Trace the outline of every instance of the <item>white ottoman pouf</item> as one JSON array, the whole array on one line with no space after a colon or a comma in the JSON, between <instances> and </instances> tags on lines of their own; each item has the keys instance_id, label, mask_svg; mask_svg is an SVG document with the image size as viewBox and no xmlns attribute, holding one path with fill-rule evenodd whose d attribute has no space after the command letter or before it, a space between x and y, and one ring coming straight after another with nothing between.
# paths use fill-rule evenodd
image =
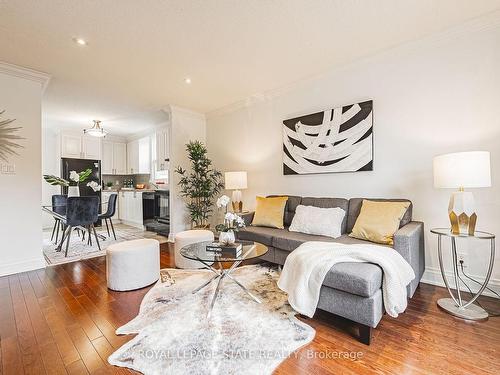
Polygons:
<instances>
[{"instance_id":1,"label":"white ottoman pouf","mask_svg":"<svg viewBox=\"0 0 500 375\"><path fill-rule=\"evenodd\" d=\"M187 231L180 232L175 235L175 244L174 248L175 252L175 263L176 267L184 269L202 268L204 267L202 263L195 260L191 260L184 257L179 253L182 247L198 242L209 241L214 241L214 235L212 231L206 230L189 230Z\"/></svg>"},{"instance_id":2,"label":"white ottoman pouf","mask_svg":"<svg viewBox=\"0 0 500 375\"><path fill-rule=\"evenodd\" d=\"M109 246L106 251L106 260L107 284L108 288L117 291L125 291L137 289L150 285L159 279L160 263L160 258L159 241L152 239L140 239L117 243Z\"/></svg>"}]
</instances>

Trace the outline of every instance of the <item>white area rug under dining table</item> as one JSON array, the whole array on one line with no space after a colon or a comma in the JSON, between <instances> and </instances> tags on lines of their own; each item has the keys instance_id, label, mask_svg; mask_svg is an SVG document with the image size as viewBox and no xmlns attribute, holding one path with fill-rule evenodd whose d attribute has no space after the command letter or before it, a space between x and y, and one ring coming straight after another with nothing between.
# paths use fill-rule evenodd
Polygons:
<instances>
[{"instance_id":1,"label":"white area rug under dining table","mask_svg":"<svg viewBox=\"0 0 500 375\"><path fill-rule=\"evenodd\" d=\"M93 234L92 235L92 245L87 244L88 233L86 234L84 242L78 235L75 229L73 230L68 249L68 256L65 258L66 241L61 251L56 251L57 245L55 241L51 241L52 230L44 230L43 235L43 254L48 265L52 265L72 262L76 261L105 255L107 247L112 244L135 239L150 238L157 239L160 243L164 243L168 241L166 237L134 227L123 224L115 224L116 241L110 229L111 236L109 238L105 227L96 228L98 234L105 236L105 240L99 239L101 250L99 250ZM59 241L61 240L62 232L59 232Z\"/></svg>"}]
</instances>

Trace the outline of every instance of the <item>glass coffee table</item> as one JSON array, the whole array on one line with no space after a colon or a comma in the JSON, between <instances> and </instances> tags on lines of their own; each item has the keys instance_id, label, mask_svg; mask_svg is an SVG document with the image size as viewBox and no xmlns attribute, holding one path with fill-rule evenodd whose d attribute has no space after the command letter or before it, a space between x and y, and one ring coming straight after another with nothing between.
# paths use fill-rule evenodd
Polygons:
<instances>
[{"instance_id":1,"label":"glass coffee table","mask_svg":"<svg viewBox=\"0 0 500 375\"><path fill-rule=\"evenodd\" d=\"M214 243L210 241L205 241L192 244L185 246L180 250L180 254L184 257L189 259L198 261L215 274L206 282L192 291L193 295L217 280L218 280L215 292L211 302L207 317L209 317L211 313L223 282L227 278L235 283L247 294L258 303L262 302L255 296L231 274L235 268L245 260L257 258L265 255L268 251L268 247L260 243L256 242L241 241L242 245L242 250L240 256L235 256L207 251L206 246ZM224 263L232 263L230 267L226 269L222 268ZM216 262L219 266L219 270L212 266Z\"/></svg>"}]
</instances>

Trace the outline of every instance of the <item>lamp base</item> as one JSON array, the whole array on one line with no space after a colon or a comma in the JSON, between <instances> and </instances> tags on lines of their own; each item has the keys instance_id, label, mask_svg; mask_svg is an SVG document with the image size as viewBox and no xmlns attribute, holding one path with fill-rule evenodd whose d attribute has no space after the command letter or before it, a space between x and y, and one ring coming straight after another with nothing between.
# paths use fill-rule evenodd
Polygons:
<instances>
[{"instance_id":1,"label":"lamp base","mask_svg":"<svg viewBox=\"0 0 500 375\"><path fill-rule=\"evenodd\" d=\"M236 213L241 213L242 211L243 206L243 202L241 201L233 201L232 204L233 211Z\"/></svg>"},{"instance_id":2,"label":"lamp base","mask_svg":"<svg viewBox=\"0 0 500 375\"><path fill-rule=\"evenodd\" d=\"M448 210L451 226L451 230L453 234L462 235L474 235L477 220L477 216L475 212L475 207L473 194L471 192L459 191L451 194Z\"/></svg>"},{"instance_id":3,"label":"lamp base","mask_svg":"<svg viewBox=\"0 0 500 375\"><path fill-rule=\"evenodd\" d=\"M237 213L241 213L242 211L243 204L242 199L242 194L240 190L234 190L232 193L232 205L233 211Z\"/></svg>"},{"instance_id":4,"label":"lamp base","mask_svg":"<svg viewBox=\"0 0 500 375\"><path fill-rule=\"evenodd\" d=\"M469 305L467 308L462 308L456 305L452 298L442 298L437 301L438 306L442 309L455 316L463 319L479 321L483 320L487 320L489 316L485 310L478 306L474 304ZM463 302L466 303L466 301Z\"/></svg>"}]
</instances>

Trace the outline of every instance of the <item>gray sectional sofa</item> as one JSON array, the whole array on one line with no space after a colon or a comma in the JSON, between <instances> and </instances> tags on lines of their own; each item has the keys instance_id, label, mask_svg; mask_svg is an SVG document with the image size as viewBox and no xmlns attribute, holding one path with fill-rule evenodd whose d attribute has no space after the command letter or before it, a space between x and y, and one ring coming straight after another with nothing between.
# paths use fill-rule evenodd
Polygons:
<instances>
[{"instance_id":1,"label":"gray sectional sofa","mask_svg":"<svg viewBox=\"0 0 500 375\"><path fill-rule=\"evenodd\" d=\"M378 201L408 201L400 199L387 199L353 198L349 199L337 198L322 198L289 196L285 209L284 220L285 229L278 229L263 227L251 226L253 213L243 214L247 227L237 233L239 239L259 242L269 246L269 251L262 259L276 264L283 265L288 254L306 241L329 241L348 244L368 242L347 236L351 231L360 212L363 199L368 199ZM328 273L323 283L321 290L318 308L351 320L358 323L360 328L360 341L369 344L371 337L371 330L377 326L384 312L382 296L382 271L379 266L371 263L340 263L333 266ZM299 204L326 208L339 207L345 210L346 214L342 224L342 236L337 239L288 231L296 209ZM416 277L407 289L408 299L412 297L419 283L425 268L424 247L424 226L422 222L412 221L412 205L410 204L400 224L400 228L394 235L394 250L398 251L412 267L415 273Z\"/></svg>"}]
</instances>

